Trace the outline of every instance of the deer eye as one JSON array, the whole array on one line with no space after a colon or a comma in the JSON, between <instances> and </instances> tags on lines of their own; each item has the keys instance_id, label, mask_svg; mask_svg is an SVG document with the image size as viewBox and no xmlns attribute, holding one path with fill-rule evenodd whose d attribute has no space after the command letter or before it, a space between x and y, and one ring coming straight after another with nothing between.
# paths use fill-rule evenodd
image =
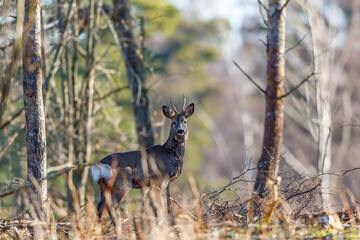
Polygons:
<instances>
[{"instance_id":1,"label":"deer eye","mask_svg":"<svg viewBox=\"0 0 360 240\"><path fill-rule=\"evenodd\" d=\"M178 123L174 122L172 123L175 125Z\"/></svg>"},{"instance_id":2,"label":"deer eye","mask_svg":"<svg viewBox=\"0 0 360 240\"><path fill-rule=\"evenodd\" d=\"M185 125L187 122L188 121L184 121Z\"/></svg>"}]
</instances>

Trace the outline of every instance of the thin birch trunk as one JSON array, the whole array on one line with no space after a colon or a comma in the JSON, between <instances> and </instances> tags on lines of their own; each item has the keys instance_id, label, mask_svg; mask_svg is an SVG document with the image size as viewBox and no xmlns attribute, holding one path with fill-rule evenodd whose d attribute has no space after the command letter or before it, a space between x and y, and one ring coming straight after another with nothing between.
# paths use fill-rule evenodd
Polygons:
<instances>
[{"instance_id":1,"label":"thin birch trunk","mask_svg":"<svg viewBox=\"0 0 360 240\"><path fill-rule=\"evenodd\" d=\"M318 168L318 173L320 177L321 185L321 196L322 208L329 206L331 200L330 196L331 180L331 175L327 174L330 172L331 164L331 127L332 123L331 118L331 107L330 102L332 94L331 89L334 89L334 83L331 79L330 72L330 51L328 50L329 32L329 27L327 27L323 17L319 14L323 5L323 1L318 1L315 3L309 3L308 14L313 45L314 65L314 71L319 74L316 77L316 108L318 123L317 121L318 131L318 154L317 158Z\"/></svg>"},{"instance_id":2,"label":"thin birch trunk","mask_svg":"<svg viewBox=\"0 0 360 240\"><path fill-rule=\"evenodd\" d=\"M93 102L94 89L95 75L95 57L94 53L95 49L95 27L97 23L97 19L100 14L100 1L98 1L96 9L95 8L95 0L90 0L90 9L89 18L87 50L86 63L86 85L84 115L85 124L84 133L85 153L84 164L89 163L91 156L91 126L92 122ZM83 205L85 202L85 186L88 179L88 175L89 167L85 167L82 173L81 182L79 188L79 193L80 205Z\"/></svg>"},{"instance_id":3,"label":"thin birch trunk","mask_svg":"<svg viewBox=\"0 0 360 240\"><path fill-rule=\"evenodd\" d=\"M73 35L74 33L72 44L72 56L71 63L72 61L71 72L71 83L68 85L71 86L69 93L71 103L70 112L70 127L69 131L71 130L72 135L71 140L73 142L72 146L73 150L73 155L69 155L69 159L79 159L79 139L76 137L79 136L79 126L80 116L79 91L78 84L79 86L78 69L78 51L77 51L79 31L78 10L78 2L73 0L73 6L75 14L73 16ZM68 176L72 175L71 171Z\"/></svg>"},{"instance_id":4,"label":"thin birch trunk","mask_svg":"<svg viewBox=\"0 0 360 240\"><path fill-rule=\"evenodd\" d=\"M27 155L28 177L30 181L38 181L36 188L31 186L30 195L30 201L35 208L37 216L32 217L39 217L45 220L47 215L46 211L45 202L47 199L47 181L42 179L46 177L46 136L45 127L44 108L42 96L42 81L41 58L41 21L40 12L41 4L39 0L25 0L24 35L24 40L23 75L24 106L26 122L26 141Z\"/></svg>"},{"instance_id":5,"label":"thin birch trunk","mask_svg":"<svg viewBox=\"0 0 360 240\"><path fill-rule=\"evenodd\" d=\"M265 187L268 179L275 181L277 177L279 167L280 153L282 142L283 125L284 111L283 113L284 105L283 98L278 98L284 94L285 53L285 37L286 15L285 0L271 0L268 5L267 16L268 16L267 53L267 78L266 101L266 106L265 123L263 141L262 151L260 159L258 162L258 170L254 190L258 193L260 197L264 197Z\"/></svg>"}]
</instances>

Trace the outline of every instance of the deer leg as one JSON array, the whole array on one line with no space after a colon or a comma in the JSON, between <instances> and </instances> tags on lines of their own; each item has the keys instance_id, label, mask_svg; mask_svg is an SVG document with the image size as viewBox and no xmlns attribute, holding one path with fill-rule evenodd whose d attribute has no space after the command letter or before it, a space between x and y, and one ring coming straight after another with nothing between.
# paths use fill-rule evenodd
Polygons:
<instances>
[{"instance_id":1,"label":"deer leg","mask_svg":"<svg viewBox=\"0 0 360 240\"><path fill-rule=\"evenodd\" d=\"M101 191L100 198L100 200L97 206L97 211L99 219L99 221L101 221L101 217L106 204L105 200L105 196L103 191Z\"/></svg>"},{"instance_id":2,"label":"deer leg","mask_svg":"<svg viewBox=\"0 0 360 240\"><path fill-rule=\"evenodd\" d=\"M170 183L169 183L166 188L166 193L167 209L169 215L171 212L171 205L170 192L170 188L169 190Z\"/></svg>"},{"instance_id":3,"label":"deer leg","mask_svg":"<svg viewBox=\"0 0 360 240\"><path fill-rule=\"evenodd\" d=\"M171 204L171 200L170 191L169 186L170 188L170 184L169 182L166 188L166 195L167 207L167 211L170 218L170 224L173 225L175 224L174 217L172 213Z\"/></svg>"},{"instance_id":4,"label":"deer leg","mask_svg":"<svg viewBox=\"0 0 360 240\"><path fill-rule=\"evenodd\" d=\"M99 221L101 221L101 219L104 209L106 206L106 200L105 193L111 189L109 189L107 188L107 184L103 179L101 180L100 180L98 184L99 184L100 188L100 200L97 206L97 210Z\"/></svg>"},{"instance_id":5,"label":"deer leg","mask_svg":"<svg viewBox=\"0 0 360 240\"><path fill-rule=\"evenodd\" d=\"M109 206L109 211L108 209L111 218L114 223L116 218L115 209L127 193L131 190L133 177L132 178L131 172L124 170L126 171L120 172L120 173L116 178L114 186L111 193L111 200Z\"/></svg>"}]
</instances>

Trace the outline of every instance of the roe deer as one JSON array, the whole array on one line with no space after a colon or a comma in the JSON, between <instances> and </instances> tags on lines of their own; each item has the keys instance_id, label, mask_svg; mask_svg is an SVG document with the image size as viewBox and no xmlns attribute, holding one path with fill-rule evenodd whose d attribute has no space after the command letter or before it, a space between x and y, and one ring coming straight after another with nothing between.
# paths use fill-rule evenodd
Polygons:
<instances>
[{"instance_id":1,"label":"roe deer","mask_svg":"<svg viewBox=\"0 0 360 240\"><path fill-rule=\"evenodd\" d=\"M99 220L101 217L105 207L111 216L111 208L120 202L126 193L132 188L141 188L166 181L167 185L166 190L168 212L170 209L170 199L169 184L179 176L182 170L186 142L188 137L187 120L194 112L194 105L192 102L185 110L186 102L185 97L184 100L182 110L179 114L171 101L172 109L164 105L163 110L164 115L171 120L170 134L166 142L162 145L156 145L143 150L114 153L107 156L98 162L100 164L92 166L92 171L93 179L100 185L101 197L100 201L97 206Z\"/></svg>"}]
</instances>

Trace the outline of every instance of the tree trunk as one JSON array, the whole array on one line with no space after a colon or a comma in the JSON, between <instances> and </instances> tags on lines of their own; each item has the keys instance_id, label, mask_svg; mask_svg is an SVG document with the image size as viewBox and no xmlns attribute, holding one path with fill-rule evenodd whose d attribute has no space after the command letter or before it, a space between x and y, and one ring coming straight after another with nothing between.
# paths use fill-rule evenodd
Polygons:
<instances>
[{"instance_id":1,"label":"tree trunk","mask_svg":"<svg viewBox=\"0 0 360 240\"><path fill-rule=\"evenodd\" d=\"M124 60L126 65L128 81L131 89L133 109L135 117L138 140L140 148L150 147L154 144L153 131L150 116L150 104L148 96L148 89L146 83L143 56L139 48L133 31L134 27L132 21L130 10L130 0L113 0L114 12L112 19L116 28L117 33L119 36L121 46Z\"/></svg>"},{"instance_id":2,"label":"tree trunk","mask_svg":"<svg viewBox=\"0 0 360 240\"><path fill-rule=\"evenodd\" d=\"M318 172L321 183L321 196L322 208L326 208L330 207L331 200L330 196L331 182L331 175L326 174L330 172L331 164L331 127L332 123L331 116L331 108L330 101L336 87L337 82L332 79L330 71L330 58L331 52L328 45L331 36L329 28L322 15L321 14L323 6L323 1L316 1L316 3L309 3L308 8L308 14L311 33L313 46L314 64L314 72L318 73L316 77L316 108L318 123L317 121L318 131L318 137L317 141L318 147L318 154L317 158L318 168Z\"/></svg>"},{"instance_id":3,"label":"tree trunk","mask_svg":"<svg viewBox=\"0 0 360 240\"><path fill-rule=\"evenodd\" d=\"M285 27L286 23L285 19L286 15L285 4L286 0L272 0L269 1L267 13L268 15L267 54L267 78L266 101L266 107L265 124L262 151L261 156L257 166L258 170L254 190L258 193L260 197L264 197L265 187L267 180L270 179L275 180L278 173L280 152L282 143L283 121L284 114L283 111L284 105L283 98L279 98L284 94L285 51Z\"/></svg>"},{"instance_id":4,"label":"tree trunk","mask_svg":"<svg viewBox=\"0 0 360 240\"><path fill-rule=\"evenodd\" d=\"M24 34L23 33L25 47L23 61L23 81L24 103L26 123L26 141L27 155L28 177L30 181L38 181L30 191L30 201L35 208L38 216L34 216L42 219L46 219L46 209L44 205L47 198L47 181L41 179L46 177L46 138L45 125L44 110L42 94L42 82L41 59L41 25L40 10L41 4L39 0L26 0L25 3Z\"/></svg>"}]
</instances>

